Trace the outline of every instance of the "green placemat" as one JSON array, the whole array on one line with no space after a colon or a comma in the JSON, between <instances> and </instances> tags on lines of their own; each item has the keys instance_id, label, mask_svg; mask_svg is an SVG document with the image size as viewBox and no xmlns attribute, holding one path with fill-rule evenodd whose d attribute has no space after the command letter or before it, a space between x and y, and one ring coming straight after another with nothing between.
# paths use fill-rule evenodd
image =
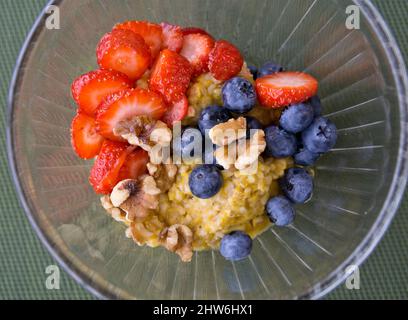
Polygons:
<instances>
[{"instance_id":1,"label":"green placemat","mask_svg":"<svg viewBox=\"0 0 408 320\"><path fill-rule=\"evenodd\" d=\"M43 0L1 0L0 5L0 93L1 97L0 122L0 299L92 299L93 297L71 279L65 272L61 270L61 281L59 290L47 290L45 285L47 266L57 264L39 242L18 202L8 170L5 142L6 100L9 82L17 55L27 33L35 19L47 1ZM377 248L360 269L361 290L347 290L343 284L326 297L330 299L408 299L408 255L405 247L408 242L408 198L406 194L399 211L390 228ZM393 30L396 36L405 58L408 62L408 0L373 0L374 4L379 8Z\"/></svg>"}]
</instances>

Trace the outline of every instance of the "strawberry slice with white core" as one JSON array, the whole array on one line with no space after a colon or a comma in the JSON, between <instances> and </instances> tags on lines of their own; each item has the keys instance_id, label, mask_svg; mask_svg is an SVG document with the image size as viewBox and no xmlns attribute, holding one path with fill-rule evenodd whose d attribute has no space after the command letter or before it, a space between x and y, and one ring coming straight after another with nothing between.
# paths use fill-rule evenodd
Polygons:
<instances>
[{"instance_id":1,"label":"strawberry slice with white core","mask_svg":"<svg viewBox=\"0 0 408 320\"><path fill-rule=\"evenodd\" d=\"M162 30L163 34L163 49L168 49L179 53L183 45L183 35L182 28L179 26L166 23L161 23Z\"/></svg>"},{"instance_id":2,"label":"strawberry slice with white core","mask_svg":"<svg viewBox=\"0 0 408 320\"><path fill-rule=\"evenodd\" d=\"M98 131L102 136L108 139L118 141L124 141L121 137L116 136L113 131L121 121L128 120L136 116L144 115L152 117L154 119L160 119L166 111L167 107L159 94L152 91L138 88L128 90L120 99L114 102L108 107L107 107L102 111L98 112L96 123Z\"/></svg>"},{"instance_id":3,"label":"strawberry slice with white core","mask_svg":"<svg viewBox=\"0 0 408 320\"><path fill-rule=\"evenodd\" d=\"M308 74L300 72L282 72L256 79L256 89L259 101L263 106L271 108L278 108L305 101L317 94L318 88L318 82L315 78Z\"/></svg>"},{"instance_id":4,"label":"strawberry slice with white core","mask_svg":"<svg viewBox=\"0 0 408 320\"><path fill-rule=\"evenodd\" d=\"M168 109L165 113L162 119L162 121L166 123L169 127L173 126L175 122L180 121L182 121L186 116L188 112L188 106L189 108L188 100L186 96L184 96L179 102L171 104Z\"/></svg>"},{"instance_id":5,"label":"strawberry slice with white core","mask_svg":"<svg viewBox=\"0 0 408 320\"><path fill-rule=\"evenodd\" d=\"M91 159L95 157L99 152L101 148L104 138L100 135L97 132L94 118L87 115L83 113L78 113L74 118L71 125L71 143L74 150L80 158L85 159Z\"/></svg>"},{"instance_id":6,"label":"strawberry slice with white core","mask_svg":"<svg viewBox=\"0 0 408 320\"><path fill-rule=\"evenodd\" d=\"M139 148L129 154L126 158L119 172L118 177L118 182L127 179L136 179L147 171L147 164L149 161L149 157L148 153L144 150Z\"/></svg>"},{"instance_id":7,"label":"strawberry slice with white core","mask_svg":"<svg viewBox=\"0 0 408 320\"><path fill-rule=\"evenodd\" d=\"M203 34L196 33L194 34L189 34L184 36L183 46L179 54L183 56L190 62L194 69L194 75L199 75L203 73L208 71L208 62L210 53L214 46L214 40L210 36Z\"/></svg>"},{"instance_id":8,"label":"strawberry slice with white core","mask_svg":"<svg viewBox=\"0 0 408 320\"><path fill-rule=\"evenodd\" d=\"M127 76L119 72L107 70L96 70L85 74L77 78L73 83L71 87L72 95L78 105L80 110L91 116L94 116L97 108L104 98L113 93L126 89L131 88L132 83Z\"/></svg>"}]
</instances>

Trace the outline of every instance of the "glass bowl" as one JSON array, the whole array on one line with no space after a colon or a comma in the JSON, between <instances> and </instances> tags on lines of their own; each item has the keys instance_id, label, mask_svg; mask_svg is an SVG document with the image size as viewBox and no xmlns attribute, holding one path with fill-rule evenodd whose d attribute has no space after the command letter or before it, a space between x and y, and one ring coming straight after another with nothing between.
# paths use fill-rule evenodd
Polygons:
<instances>
[{"instance_id":1,"label":"glass bowl","mask_svg":"<svg viewBox=\"0 0 408 320\"><path fill-rule=\"evenodd\" d=\"M79 283L100 298L159 299L270 299L319 298L344 280L347 266L361 264L383 235L396 211L407 180L407 73L401 54L389 29L370 1L328 0L208 0L204 1L178 0L135 0L129 1L87 0L50 1L59 7L61 27L57 30L45 28L47 16L45 9L36 22L21 51L12 81L9 98L8 147L11 169L20 200L34 228L50 252ZM288 228L272 228L256 239L250 258L236 263L225 261L217 251L195 253L190 264L181 263L177 256L162 249L139 247L124 236L124 229L105 214L87 180L91 163L78 159L71 149L69 127L76 108L70 96L70 84L78 75L96 68L95 47L101 36L117 22L128 19L166 21L185 26L203 27L217 38L224 38L238 45L249 63L258 65L272 58L289 69L306 71L319 79L324 114L336 123L339 130L339 138L335 149L320 159L316 168L316 185L313 200L299 208L295 222ZM348 5L360 5L360 29L346 28L347 10Z\"/></svg>"}]
</instances>

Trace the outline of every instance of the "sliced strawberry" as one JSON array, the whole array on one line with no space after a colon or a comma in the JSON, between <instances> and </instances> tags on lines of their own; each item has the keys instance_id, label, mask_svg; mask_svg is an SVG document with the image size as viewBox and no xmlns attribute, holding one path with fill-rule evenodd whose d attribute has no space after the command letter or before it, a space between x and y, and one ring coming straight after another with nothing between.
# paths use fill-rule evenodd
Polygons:
<instances>
[{"instance_id":1,"label":"sliced strawberry","mask_svg":"<svg viewBox=\"0 0 408 320\"><path fill-rule=\"evenodd\" d=\"M104 35L100 41L97 48L97 60L101 68L115 70L127 75L130 79L135 80L141 77L150 65L152 60L150 50L142 37L131 31L118 29Z\"/></svg>"},{"instance_id":2,"label":"sliced strawberry","mask_svg":"<svg viewBox=\"0 0 408 320\"><path fill-rule=\"evenodd\" d=\"M99 110L96 121L97 129L102 136L109 139L117 141L122 141L122 138L117 136L113 133L113 129L122 121L140 115L148 115L155 119L161 119L167 108L161 96L153 91L137 88L133 89L129 89L126 93L121 93L119 99L118 99L108 106Z\"/></svg>"},{"instance_id":3,"label":"sliced strawberry","mask_svg":"<svg viewBox=\"0 0 408 320\"><path fill-rule=\"evenodd\" d=\"M221 40L216 42L214 47L210 54L209 61L209 69L212 74L216 79L221 81L225 81L237 75L241 71L244 60L239 50L235 46L225 40Z\"/></svg>"},{"instance_id":4,"label":"sliced strawberry","mask_svg":"<svg viewBox=\"0 0 408 320\"><path fill-rule=\"evenodd\" d=\"M277 108L287 106L290 104L299 103L304 101L317 94L318 88L318 81L313 77L307 74L300 72L282 72L256 79L256 89L259 101L264 106L272 108Z\"/></svg>"},{"instance_id":5,"label":"sliced strawberry","mask_svg":"<svg viewBox=\"0 0 408 320\"><path fill-rule=\"evenodd\" d=\"M173 102L177 102L181 100L188 88L193 70L187 59L173 51L166 49L160 52L160 54L154 66L153 66L149 82L150 89L161 93L164 97L166 102L170 104Z\"/></svg>"},{"instance_id":6,"label":"sliced strawberry","mask_svg":"<svg viewBox=\"0 0 408 320\"><path fill-rule=\"evenodd\" d=\"M101 148L104 138L100 135L97 132L94 118L87 115L83 113L78 113L74 118L71 125L71 143L74 150L80 158L85 159L90 159L95 157L99 152Z\"/></svg>"},{"instance_id":7,"label":"sliced strawberry","mask_svg":"<svg viewBox=\"0 0 408 320\"><path fill-rule=\"evenodd\" d=\"M203 29L195 27L186 27L188 28L183 28L182 31L184 36L191 34L201 34L209 36L212 38L213 38L208 32Z\"/></svg>"},{"instance_id":8,"label":"sliced strawberry","mask_svg":"<svg viewBox=\"0 0 408 320\"><path fill-rule=\"evenodd\" d=\"M184 36L183 46L180 55L184 56L190 63L194 69L194 75L199 75L203 73L208 71L208 66L209 56L214 46L214 40L210 36L202 34L197 33L195 34L191 34Z\"/></svg>"},{"instance_id":9,"label":"sliced strawberry","mask_svg":"<svg viewBox=\"0 0 408 320\"><path fill-rule=\"evenodd\" d=\"M115 71L103 70L96 70L83 75L76 79L71 86L72 96L77 103L80 110L93 117L98 106L105 97L118 91L130 88L133 84L126 75Z\"/></svg>"},{"instance_id":10,"label":"sliced strawberry","mask_svg":"<svg viewBox=\"0 0 408 320\"><path fill-rule=\"evenodd\" d=\"M118 178L119 172L126 158L134 149L134 147L130 147L128 144L114 141L105 140L98 156L91 170L89 180L96 193L105 194L109 194L115 185L119 182Z\"/></svg>"},{"instance_id":11,"label":"sliced strawberry","mask_svg":"<svg viewBox=\"0 0 408 320\"><path fill-rule=\"evenodd\" d=\"M168 49L179 53L183 45L183 33L181 27L176 25L172 25L167 23L161 23L162 30L163 34L163 49Z\"/></svg>"},{"instance_id":12,"label":"sliced strawberry","mask_svg":"<svg viewBox=\"0 0 408 320\"><path fill-rule=\"evenodd\" d=\"M140 176L145 173L147 168L147 164L149 161L149 157L148 153L144 150L139 148L132 152L127 156L123 165L120 169L118 176L118 182L127 179L136 179Z\"/></svg>"},{"instance_id":13,"label":"sliced strawberry","mask_svg":"<svg viewBox=\"0 0 408 320\"><path fill-rule=\"evenodd\" d=\"M163 117L162 120L164 122L170 127L172 127L175 122L183 120L186 116L188 111L189 103L188 105L188 100L186 96L184 96L179 102L171 104L166 112Z\"/></svg>"},{"instance_id":14,"label":"sliced strawberry","mask_svg":"<svg viewBox=\"0 0 408 320\"><path fill-rule=\"evenodd\" d=\"M145 21L126 21L115 26L114 29L125 29L130 30L142 36L146 43L150 48L153 59L157 56L160 51L162 47L163 39L162 29L160 25L152 23Z\"/></svg>"}]
</instances>

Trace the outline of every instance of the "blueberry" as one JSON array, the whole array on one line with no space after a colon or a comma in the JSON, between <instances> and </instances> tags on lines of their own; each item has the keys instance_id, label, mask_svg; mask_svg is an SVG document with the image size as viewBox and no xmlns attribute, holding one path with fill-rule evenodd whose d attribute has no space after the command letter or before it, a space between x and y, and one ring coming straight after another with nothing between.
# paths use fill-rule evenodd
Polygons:
<instances>
[{"instance_id":1,"label":"blueberry","mask_svg":"<svg viewBox=\"0 0 408 320\"><path fill-rule=\"evenodd\" d=\"M329 151L335 145L337 138L337 130L335 124L328 119L323 117L317 117L312 123L302 134L302 142L305 147L310 151L314 153L324 153Z\"/></svg>"},{"instance_id":2,"label":"blueberry","mask_svg":"<svg viewBox=\"0 0 408 320\"><path fill-rule=\"evenodd\" d=\"M208 164L199 165L194 168L189 177L189 186L192 193L197 197L202 199L206 199L210 198L219 192L222 186L223 182L222 174L221 173L217 166Z\"/></svg>"},{"instance_id":3,"label":"blueberry","mask_svg":"<svg viewBox=\"0 0 408 320\"><path fill-rule=\"evenodd\" d=\"M224 107L233 112L241 114L249 112L255 106L256 100L256 95L254 87L248 80L238 77L234 77L225 83L222 89L222 95Z\"/></svg>"},{"instance_id":4,"label":"blueberry","mask_svg":"<svg viewBox=\"0 0 408 320\"><path fill-rule=\"evenodd\" d=\"M266 63L259 69L258 74L258 78L259 78L276 73L284 71L284 68L280 65L272 61Z\"/></svg>"},{"instance_id":5,"label":"blueberry","mask_svg":"<svg viewBox=\"0 0 408 320\"><path fill-rule=\"evenodd\" d=\"M316 117L318 117L322 115L322 106L321 101L319 97L320 96L312 96L314 97L310 98L309 102L312 106L314 109L315 118Z\"/></svg>"},{"instance_id":6,"label":"blueberry","mask_svg":"<svg viewBox=\"0 0 408 320\"><path fill-rule=\"evenodd\" d=\"M252 248L252 239L245 233L241 231L236 231L224 236L221 241L220 248L220 252L223 257L228 260L232 261L236 261L241 260L249 256Z\"/></svg>"},{"instance_id":7,"label":"blueberry","mask_svg":"<svg viewBox=\"0 0 408 320\"><path fill-rule=\"evenodd\" d=\"M308 127L312 123L314 116L314 111L312 105L308 103L301 103L295 104L290 106L284 110L281 116L280 121L280 126L288 132L293 133L297 133L302 131Z\"/></svg>"},{"instance_id":8,"label":"blueberry","mask_svg":"<svg viewBox=\"0 0 408 320\"><path fill-rule=\"evenodd\" d=\"M175 150L179 151L181 156L184 160L188 160L202 157L203 138L200 130L195 128L189 127L182 131L180 140L178 145L176 145Z\"/></svg>"},{"instance_id":9,"label":"blueberry","mask_svg":"<svg viewBox=\"0 0 408 320\"><path fill-rule=\"evenodd\" d=\"M271 222L278 226L286 226L292 223L294 219L295 215L295 210L292 204L286 197L282 196L277 196L268 200L266 207L266 212Z\"/></svg>"},{"instance_id":10,"label":"blueberry","mask_svg":"<svg viewBox=\"0 0 408 320\"><path fill-rule=\"evenodd\" d=\"M262 124L255 118L250 116L246 116L245 119L246 119L247 129L246 138L249 139L251 135L249 130L262 129Z\"/></svg>"},{"instance_id":11,"label":"blueberry","mask_svg":"<svg viewBox=\"0 0 408 320\"><path fill-rule=\"evenodd\" d=\"M296 164L304 166L310 166L314 164L320 156L318 153L313 153L307 149L303 147L304 148L300 148L296 154L294 156L294 160Z\"/></svg>"},{"instance_id":12,"label":"blueberry","mask_svg":"<svg viewBox=\"0 0 408 320\"><path fill-rule=\"evenodd\" d=\"M258 76L258 68L254 66L248 66L248 68L252 75L254 80L256 80Z\"/></svg>"},{"instance_id":13,"label":"blueberry","mask_svg":"<svg viewBox=\"0 0 408 320\"><path fill-rule=\"evenodd\" d=\"M218 106L210 106L203 109L199 117L198 122L199 129L201 130L202 134L206 134L206 130L209 130L216 125L227 121L232 118L232 115L228 109Z\"/></svg>"},{"instance_id":14,"label":"blueberry","mask_svg":"<svg viewBox=\"0 0 408 320\"><path fill-rule=\"evenodd\" d=\"M297 143L296 136L283 130L276 126L272 125L264 129L265 133L266 145L265 155L270 157L281 158L291 156L296 152L297 148Z\"/></svg>"},{"instance_id":15,"label":"blueberry","mask_svg":"<svg viewBox=\"0 0 408 320\"><path fill-rule=\"evenodd\" d=\"M304 203L311 198L313 190L313 178L305 169L301 168L291 168L286 171L284 177L280 181L280 185L281 189L288 199L295 203Z\"/></svg>"}]
</instances>

